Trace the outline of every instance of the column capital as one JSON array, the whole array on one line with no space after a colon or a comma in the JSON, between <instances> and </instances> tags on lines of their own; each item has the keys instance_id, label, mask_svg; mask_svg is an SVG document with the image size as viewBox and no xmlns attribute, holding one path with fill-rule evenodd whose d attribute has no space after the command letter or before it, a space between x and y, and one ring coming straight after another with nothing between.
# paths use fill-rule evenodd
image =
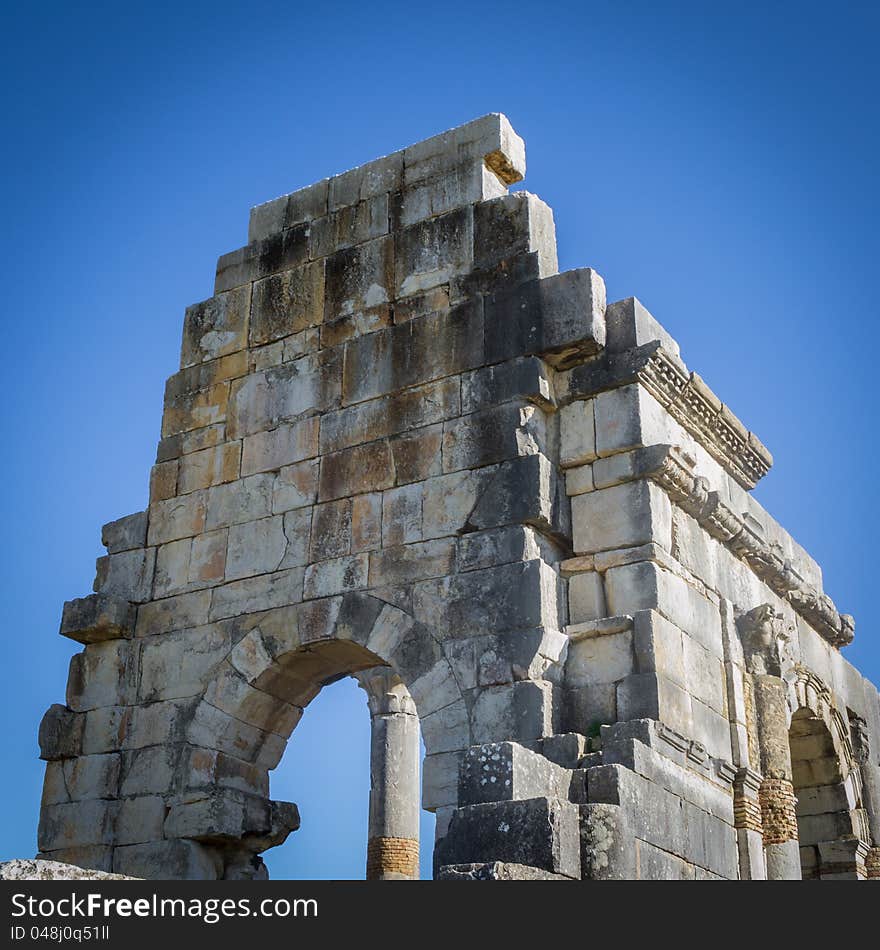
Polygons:
<instances>
[{"instance_id":1,"label":"column capital","mask_svg":"<svg viewBox=\"0 0 880 950\"><path fill-rule=\"evenodd\" d=\"M415 704L406 687L390 666L377 666L353 674L359 685L367 694L367 700L371 716L399 714L416 716Z\"/></svg>"}]
</instances>

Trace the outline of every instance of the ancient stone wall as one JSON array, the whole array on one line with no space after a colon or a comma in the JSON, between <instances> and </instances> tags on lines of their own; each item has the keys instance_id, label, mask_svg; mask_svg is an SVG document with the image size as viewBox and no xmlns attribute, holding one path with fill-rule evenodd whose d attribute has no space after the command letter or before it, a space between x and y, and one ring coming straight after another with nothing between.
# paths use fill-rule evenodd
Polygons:
<instances>
[{"instance_id":1,"label":"ancient stone wall","mask_svg":"<svg viewBox=\"0 0 880 950\"><path fill-rule=\"evenodd\" d=\"M65 604L61 632L85 647L71 661L66 706L52 706L39 729L47 767L39 834L41 857L139 877L232 878L264 876L260 854L299 826L296 806L269 799L269 778L306 706L327 682L355 673L368 693L373 726L369 876L414 877L418 851L413 749L416 716L425 745L422 804L437 814L436 873L444 878L664 878L863 877L880 872L880 707L877 690L841 657L854 627L823 592L820 568L748 493L773 463L768 450L682 360L676 344L635 298L606 305L603 280L588 268L558 274L552 212L538 197L507 189L525 175L524 146L503 116L494 114L252 210L247 246L219 259L214 297L186 310L180 370L169 378L148 509L105 526L94 594Z\"/></svg>"}]
</instances>

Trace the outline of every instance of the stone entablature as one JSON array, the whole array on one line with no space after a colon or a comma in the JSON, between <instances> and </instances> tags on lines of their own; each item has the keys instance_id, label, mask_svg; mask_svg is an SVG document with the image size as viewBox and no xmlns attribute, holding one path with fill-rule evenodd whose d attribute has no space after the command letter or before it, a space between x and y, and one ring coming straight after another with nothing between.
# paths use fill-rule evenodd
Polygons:
<instances>
[{"instance_id":1,"label":"stone entablature","mask_svg":"<svg viewBox=\"0 0 880 950\"><path fill-rule=\"evenodd\" d=\"M252 209L247 246L219 258L214 297L186 309L180 370L169 378L148 509L104 526L94 594L65 604L60 633L85 647L71 661L66 704L52 706L40 726L41 753L47 762L39 835L42 857L142 877L261 878L263 854L300 826L296 805L270 800L269 777L310 700L339 676L356 676L367 693L372 730L368 876L391 880L418 876L418 732L425 743L421 805L437 813L436 870L449 879L862 877L876 875L880 830L880 699L841 654L855 627L824 592L820 567L748 494L773 462L763 445L681 360L678 345L634 297L608 304L603 279L589 268L558 273L552 211L534 195L507 190L525 174L525 148L503 116L492 115Z\"/></svg>"}]
</instances>

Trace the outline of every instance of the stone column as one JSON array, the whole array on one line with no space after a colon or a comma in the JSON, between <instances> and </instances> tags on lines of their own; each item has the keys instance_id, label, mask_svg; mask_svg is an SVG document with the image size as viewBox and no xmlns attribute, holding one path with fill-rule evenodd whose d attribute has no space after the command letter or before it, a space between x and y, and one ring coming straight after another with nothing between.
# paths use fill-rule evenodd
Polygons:
<instances>
[{"instance_id":1,"label":"stone column","mask_svg":"<svg viewBox=\"0 0 880 950\"><path fill-rule=\"evenodd\" d=\"M865 876L870 880L880 880L880 767L873 759L866 723L858 717L850 715L850 726L855 757L860 772L862 791L862 804L865 812L870 840L869 846L864 859Z\"/></svg>"},{"instance_id":2,"label":"stone column","mask_svg":"<svg viewBox=\"0 0 880 950\"><path fill-rule=\"evenodd\" d=\"M413 700L398 676L388 667L375 667L354 675L359 684L367 693L371 719L371 778L367 859L367 880L416 880L419 876L419 828L420 806L419 775L419 722Z\"/></svg>"},{"instance_id":3,"label":"stone column","mask_svg":"<svg viewBox=\"0 0 880 950\"><path fill-rule=\"evenodd\" d=\"M742 641L745 663L751 678L759 747L760 771L763 777L758 791L766 866L767 880L798 880L802 878L788 724L788 707L779 654L779 641L781 637L781 618L768 603L753 609L739 619L737 626Z\"/></svg>"}]
</instances>

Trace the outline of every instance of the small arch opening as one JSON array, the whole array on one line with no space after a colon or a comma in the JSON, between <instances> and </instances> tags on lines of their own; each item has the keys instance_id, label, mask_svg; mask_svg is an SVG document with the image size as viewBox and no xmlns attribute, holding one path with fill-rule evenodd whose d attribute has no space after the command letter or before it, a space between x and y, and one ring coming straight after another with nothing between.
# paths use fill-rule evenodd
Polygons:
<instances>
[{"instance_id":1,"label":"small arch opening","mask_svg":"<svg viewBox=\"0 0 880 950\"><path fill-rule=\"evenodd\" d=\"M794 792L797 800L796 807L802 878L816 880L822 878L822 845L852 836L851 804L832 736L824 721L810 709L802 708L793 715L789 734Z\"/></svg>"}]
</instances>

